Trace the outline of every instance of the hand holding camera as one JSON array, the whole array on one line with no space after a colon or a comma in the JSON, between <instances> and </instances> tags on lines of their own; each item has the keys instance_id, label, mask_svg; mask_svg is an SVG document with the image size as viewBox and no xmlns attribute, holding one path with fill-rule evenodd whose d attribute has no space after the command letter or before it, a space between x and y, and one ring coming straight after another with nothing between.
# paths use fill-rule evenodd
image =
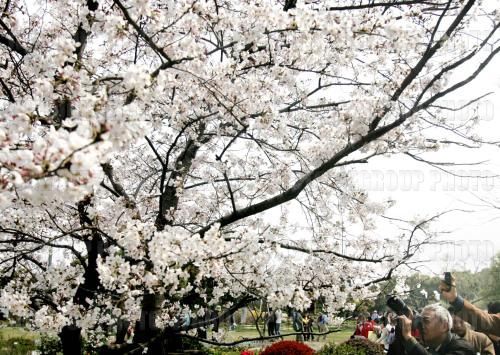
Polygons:
<instances>
[{"instance_id":1,"label":"hand holding camera","mask_svg":"<svg viewBox=\"0 0 500 355\"><path fill-rule=\"evenodd\" d=\"M442 296L447 302L452 303L455 301L458 295L454 276L449 272L445 272L444 278L445 279L440 281L439 290L440 291Z\"/></svg>"},{"instance_id":2,"label":"hand holding camera","mask_svg":"<svg viewBox=\"0 0 500 355\"><path fill-rule=\"evenodd\" d=\"M411 334L413 324L412 320L408 318L404 315L400 316L398 316L398 321L401 325L401 334L404 339L407 340L412 336L412 332Z\"/></svg>"},{"instance_id":3,"label":"hand holding camera","mask_svg":"<svg viewBox=\"0 0 500 355\"><path fill-rule=\"evenodd\" d=\"M387 301L387 306L393 310L399 317L398 318L404 323L402 329L404 331L404 324L410 322L409 323L410 332L416 329L421 330L422 324L422 320L421 315L417 313L412 311L399 297L395 296L391 296Z\"/></svg>"},{"instance_id":4,"label":"hand holding camera","mask_svg":"<svg viewBox=\"0 0 500 355\"><path fill-rule=\"evenodd\" d=\"M397 296L391 296L387 301L387 306L393 310L398 316L398 322L396 326L394 343L390 344L387 355L402 355L406 354L404 346L404 341L405 341L412 337L412 330L418 329L419 333L422 334L422 318L418 313L414 312Z\"/></svg>"}]
</instances>

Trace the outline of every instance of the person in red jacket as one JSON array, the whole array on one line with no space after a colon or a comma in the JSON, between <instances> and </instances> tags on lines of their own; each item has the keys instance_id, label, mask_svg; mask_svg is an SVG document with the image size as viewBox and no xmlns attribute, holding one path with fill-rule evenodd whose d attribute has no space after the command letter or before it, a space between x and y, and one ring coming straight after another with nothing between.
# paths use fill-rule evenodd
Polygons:
<instances>
[{"instance_id":1,"label":"person in red jacket","mask_svg":"<svg viewBox=\"0 0 500 355\"><path fill-rule=\"evenodd\" d=\"M358 318L358 322L355 329L354 336L362 336L368 339L369 331L373 331L374 329L372 322L368 321L367 320L366 316L362 315L361 314Z\"/></svg>"}]
</instances>

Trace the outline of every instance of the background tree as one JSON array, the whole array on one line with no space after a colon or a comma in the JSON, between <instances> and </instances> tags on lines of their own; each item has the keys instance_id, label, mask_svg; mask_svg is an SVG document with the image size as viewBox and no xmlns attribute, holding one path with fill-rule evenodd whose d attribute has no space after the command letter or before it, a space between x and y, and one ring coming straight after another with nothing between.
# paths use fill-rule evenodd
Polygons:
<instances>
[{"instance_id":1,"label":"background tree","mask_svg":"<svg viewBox=\"0 0 500 355\"><path fill-rule=\"evenodd\" d=\"M497 253L493 259L491 267L485 270L483 274L485 276L480 279L481 284L480 285L480 302L479 304L484 306L490 302L498 302L500 299L500 286L498 282L500 274L500 253Z\"/></svg>"},{"instance_id":2,"label":"background tree","mask_svg":"<svg viewBox=\"0 0 500 355\"><path fill-rule=\"evenodd\" d=\"M498 53L498 9L472 0L367 2L227 1L70 0L53 2L5 1L0 18L0 38L2 109L0 124L1 300L14 314L31 318L38 328L60 330L66 355L80 352L82 333L95 346L107 344L115 326L119 334L129 323L136 324L134 344L116 352L147 347L150 354L164 354L176 334L215 322L205 314L216 305L223 305L222 318L252 300L264 298L270 306L305 309L321 296L332 310L351 307L351 302L370 294L368 287L393 277L433 236L428 227L437 216L427 216L409 224L392 238L377 239L373 229L388 203L374 200L352 182L356 166L376 156L406 153L419 160L419 154L472 139L471 125L453 125L438 114L447 109L440 100L473 81ZM302 209L309 228L305 239L298 237L297 209ZM478 41L467 40L474 25L485 27ZM181 316L190 311L191 324L182 326Z\"/></svg>"}]
</instances>

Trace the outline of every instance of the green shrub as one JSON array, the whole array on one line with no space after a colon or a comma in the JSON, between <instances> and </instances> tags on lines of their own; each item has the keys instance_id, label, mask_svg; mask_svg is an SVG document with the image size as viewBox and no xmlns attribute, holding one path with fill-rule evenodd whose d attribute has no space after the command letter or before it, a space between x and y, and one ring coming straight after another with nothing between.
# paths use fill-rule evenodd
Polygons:
<instances>
[{"instance_id":1,"label":"green shrub","mask_svg":"<svg viewBox=\"0 0 500 355\"><path fill-rule=\"evenodd\" d=\"M235 348L221 347L214 347L208 349L208 354L213 355L240 355L241 351L241 350Z\"/></svg>"},{"instance_id":2,"label":"green shrub","mask_svg":"<svg viewBox=\"0 0 500 355\"><path fill-rule=\"evenodd\" d=\"M351 346L356 349L365 351L365 355L384 355L384 353L382 344L376 343L364 338L353 338L355 339L350 339L343 344L345 344Z\"/></svg>"},{"instance_id":3,"label":"green shrub","mask_svg":"<svg viewBox=\"0 0 500 355\"><path fill-rule=\"evenodd\" d=\"M364 350L356 348L350 345L344 343L344 344L337 345L333 344L328 344L323 347L323 348L316 352L317 355L366 355L366 352Z\"/></svg>"},{"instance_id":4,"label":"green shrub","mask_svg":"<svg viewBox=\"0 0 500 355\"><path fill-rule=\"evenodd\" d=\"M181 345L182 349L187 350L205 350L205 348L202 344L202 343L195 339L186 337L180 337Z\"/></svg>"},{"instance_id":5,"label":"green shrub","mask_svg":"<svg viewBox=\"0 0 500 355\"><path fill-rule=\"evenodd\" d=\"M383 348L378 344L365 339L358 338L360 339L351 339L339 345L331 344L326 345L315 354L322 355L384 355Z\"/></svg>"},{"instance_id":6,"label":"green shrub","mask_svg":"<svg viewBox=\"0 0 500 355\"><path fill-rule=\"evenodd\" d=\"M213 347L205 348L207 354L212 355L239 355L245 351L246 351L247 347L241 346L235 346L231 347L223 346L215 346ZM255 354L259 353L254 351L253 353Z\"/></svg>"},{"instance_id":7,"label":"green shrub","mask_svg":"<svg viewBox=\"0 0 500 355\"><path fill-rule=\"evenodd\" d=\"M62 347L61 342L59 337L55 336L51 336L42 334L40 339L41 341L39 349L41 355L57 355L58 353L62 353Z\"/></svg>"}]
</instances>

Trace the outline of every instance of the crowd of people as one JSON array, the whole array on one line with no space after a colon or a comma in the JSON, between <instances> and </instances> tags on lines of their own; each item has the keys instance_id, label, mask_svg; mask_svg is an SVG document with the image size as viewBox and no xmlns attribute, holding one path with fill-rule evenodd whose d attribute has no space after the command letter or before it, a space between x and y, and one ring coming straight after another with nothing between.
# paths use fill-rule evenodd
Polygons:
<instances>
[{"instance_id":1,"label":"crowd of people","mask_svg":"<svg viewBox=\"0 0 500 355\"><path fill-rule=\"evenodd\" d=\"M313 313L307 312L303 313L293 309L290 314L293 329L297 333L296 338L297 341L314 341L315 339L314 333L315 333L316 328L319 333L325 333L328 329L328 318L326 314L322 312L315 317ZM281 336L281 325L283 317L282 311L280 309L274 310L271 307L265 315L265 319L268 335L269 336ZM315 338L319 341L323 336L323 340L326 340L326 334L323 334Z\"/></svg>"},{"instance_id":2,"label":"crowd of people","mask_svg":"<svg viewBox=\"0 0 500 355\"><path fill-rule=\"evenodd\" d=\"M372 313L359 314L354 332L352 337L362 337L379 344L390 355L500 355L500 302L490 303L487 311L478 308L458 294L455 279L451 284L440 283L439 288L441 298L449 303L449 309L438 303L425 306L420 312L413 311L408 308L401 310L390 310L384 313L379 313L376 309ZM296 335L296 341L317 341L326 340L326 334L328 330L328 316L323 312L317 314L295 310L291 310L289 317ZM275 309L269 308L263 315L265 322L268 336L281 336L282 323L285 316L281 309ZM218 317L220 306L214 310L207 313L207 317L218 319L212 331L217 332L219 324ZM235 326L234 316L229 317L229 329ZM184 318L182 324L191 322L189 318ZM199 333L198 336L206 338L206 334Z\"/></svg>"},{"instance_id":3,"label":"crowd of people","mask_svg":"<svg viewBox=\"0 0 500 355\"><path fill-rule=\"evenodd\" d=\"M390 311L381 315L376 311L371 314L359 314L353 337L363 337L380 344L389 355L431 355L491 355L500 354L500 302L490 303L487 311L478 308L458 294L454 278L452 284L440 283L439 288L442 298L450 304L449 309L440 304L430 304L423 308L419 314L410 310L404 315L397 315Z\"/></svg>"},{"instance_id":4,"label":"crowd of people","mask_svg":"<svg viewBox=\"0 0 500 355\"><path fill-rule=\"evenodd\" d=\"M364 314L360 314L357 318L357 322L353 336L354 337L363 337L382 345L387 352L390 344L394 341L395 333L395 328L397 321L397 317L394 313L389 311L381 315L375 310L371 316Z\"/></svg>"}]
</instances>

